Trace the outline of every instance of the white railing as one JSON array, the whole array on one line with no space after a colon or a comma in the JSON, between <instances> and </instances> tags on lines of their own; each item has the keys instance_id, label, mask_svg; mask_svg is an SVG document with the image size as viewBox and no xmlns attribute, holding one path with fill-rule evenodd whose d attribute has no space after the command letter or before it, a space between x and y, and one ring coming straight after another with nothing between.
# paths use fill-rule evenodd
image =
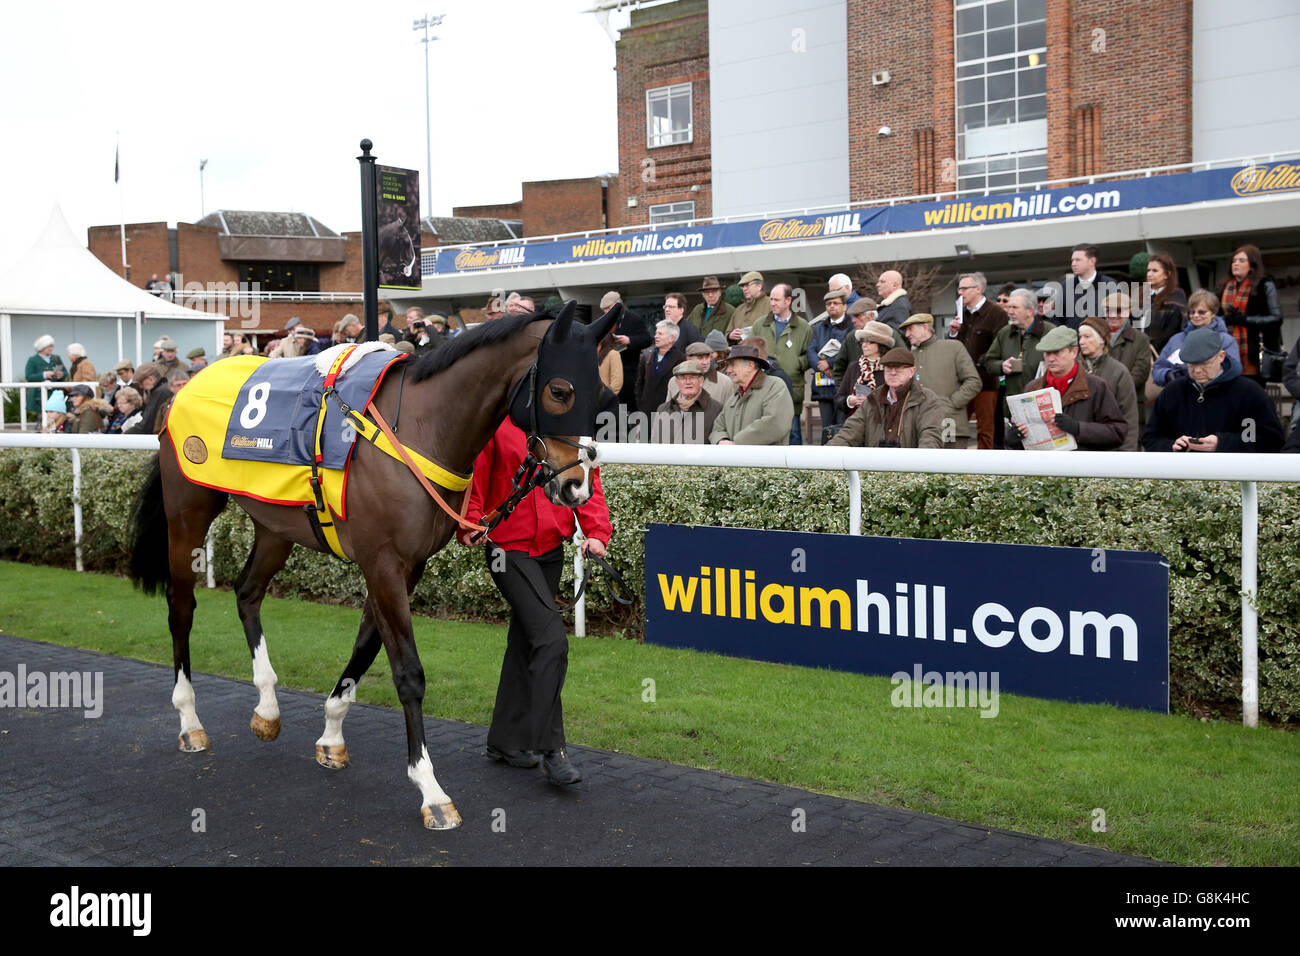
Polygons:
<instances>
[{"instance_id":1,"label":"white railing","mask_svg":"<svg viewBox=\"0 0 1300 956\"><path fill-rule=\"evenodd\" d=\"M38 420L33 427L39 432L50 390L55 389L66 390L76 385L86 385L98 394L100 390L97 382L74 382L70 381L58 382L25 382L0 383L0 431L8 427L4 416L3 401L5 390L14 389L19 391L19 419L18 424L20 431L26 432L29 426L25 406L26 392L34 389L40 391L40 400Z\"/></svg>"},{"instance_id":2,"label":"white railing","mask_svg":"<svg viewBox=\"0 0 1300 956\"><path fill-rule=\"evenodd\" d=\"M879 449L802 446L717 446L605 443L598 449L601 465L636 464L682 466L844 471L849 481L850 534L861 535L860 472L880 472L1041 477L1239 481L1242 495L1242 687L1243 725L1258 726L1258 630L1257 609L1258 482L1300 482L1300 455L1082 452L1060 454L1012 451L921 449ZM78 567L81 571L80 449L159 449L157 436L80 435L0 433L0 447L67 448L72 453L74 517ZM585 598L575 604L575 634L585 636ZM580 548L574 558L575 589L580 585L585 567ZM214 587L211 535L207 544L208 587Z\"/></svg>"},{"instance_id":3,"label":"white railing","mask_svg":"<svg viewBox=\"0 0 1300 956\"><path fill-rule=\"evenodd\" d=\"M1257 482L1300 482L1300 455L1080 452L1058 454L1017 451L918 449L881 449L793 446L717 446L609 443L600 445L601 464L634 464L844 471L849 476L850 534L861 534L860 472L887 472L1005 476L1238 481L1242 489L1242 697L1244 726L1258 725L1258 678L1257 565L1258 511ZM585 636L585 616L575 619L575 634ZM578 581L582 578L581 552L574 561ZM577 607L574 614L585 613L585 607Z\"/></svg>"}]
</instances>

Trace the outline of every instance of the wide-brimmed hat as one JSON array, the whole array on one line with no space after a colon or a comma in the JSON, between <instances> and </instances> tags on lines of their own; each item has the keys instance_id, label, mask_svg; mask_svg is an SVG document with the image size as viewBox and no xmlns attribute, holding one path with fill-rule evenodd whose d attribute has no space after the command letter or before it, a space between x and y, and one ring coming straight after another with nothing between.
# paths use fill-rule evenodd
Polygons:
<instances>
[{"instance_id":1,"label":"wide-brimmed hat","mask_svg":"<svg viewBox=\"0 0 1300 956\"><path fill-rule=\"evenodd\" d=\"M1059 326L1047 332L1040 341L1038 348L1040 353L1054 352L1069 347L1074 347L1078 345L1078 336L1074 330L1065 326Z\"/></svg>"},{"instance_id":2,"label":"wide-brimmed hat","mask_svg":"<svg viewBox=\"0 0 1300 956\"><path fill-rule=\"evenodd\" d=\"M703 279L700 286L699 291L707 291L716 290L720 291L722 287L717 276L708 276Z\"/></svg>"},{"instance_id":3,"label":"wide-brimmed hat","mask_svg":"<svg viewBox=\"0 0 1300 956\"><path fill-rule=\"evenodd\" d=\"M727 352L730 346L726 338L720 331L714 329L707 334L704 340L705 344L709 347L712 352Z\"/></svg>"},{"instance_id":4,"label":"wide-brimmed hat","mask_svg":"<svg viewBox=\"0 0 1300 956\"><path fill-rule=\"evenodd\" d=\"M893 345L895 340L892 329L886 324L875 320L866 322L863 328L855 331L855 337L860 341L873 341L879 345L888 347Z\"/></svg>"},{"instance_id":5,"label":"wide-brimmed hat","mask_svg":"<svg viewBox=\"0 0 1300 956\"><path fill-rule=\"evenodd\" d=\"M935 320L933 315L926 313L917 313L912 315L898 326L900 330L909 326L924 324L934 326Z\"/></svg>"},{"instance_id":6,"label":"wide-brimmed hat","mask_svg":"<svg viewBox=\"0 0 1300 956\"><path fill-rule=\"evenodd\" d=\"M915 359L912 353L906 349L896 347L885 353L880 360L882 366L898 365L915 367Z\"/></svg>"},{"instance_id":7,"label":"wide-brimmed hat","mask_svg":"<svg viewBox=\"0 0 1300 956\"><path fill-rule=\"evenodd\" d=\"M731 347L727 362L737 359L748 359L757 363L761 369L766 370L771 368L770 362L756 347L741 344Z\"/></svg>"},{"instance_id":8,"label":"wide-brimmed hat","mask_svg":"<svg viewBox=\"0 0 1300 956\"><path fill-rule=\"evenodd\" d=\"M764 280L761 273L756 271L750 271L741 276L740 283L742 286L756 281L762 284Z\"/></svg>"},{"instance_id":9,"label":"wide-brimmed hat","mask_svg":"<svg viewBox=\"0 0 1300 956\"><path fill-rule=\"evenodd\" d=\"M1218 332L1209 327L1202 327L1194 330L1185 337L1179 351L1181 360L1186 363L1202 363L1211 360L1224 348Z\"/></svg>"}]
</instances>

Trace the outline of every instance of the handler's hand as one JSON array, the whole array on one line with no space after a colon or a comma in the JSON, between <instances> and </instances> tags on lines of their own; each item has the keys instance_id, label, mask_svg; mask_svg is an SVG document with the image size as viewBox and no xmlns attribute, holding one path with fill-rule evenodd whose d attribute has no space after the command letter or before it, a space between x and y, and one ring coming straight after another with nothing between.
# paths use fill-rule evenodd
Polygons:
<instances>
[{"instance_id":1,"label":"handler's hand","mask_svg":"<svg viewBox=\"0 0 1300 956\"><path fill-rule=\"evenodd\" d=\"M583 541L582 549L584 553L589 553L597 557L604 557L606 553L606 545L598 539L592 538L588 538Z\"/></svg>"}]
</instances>

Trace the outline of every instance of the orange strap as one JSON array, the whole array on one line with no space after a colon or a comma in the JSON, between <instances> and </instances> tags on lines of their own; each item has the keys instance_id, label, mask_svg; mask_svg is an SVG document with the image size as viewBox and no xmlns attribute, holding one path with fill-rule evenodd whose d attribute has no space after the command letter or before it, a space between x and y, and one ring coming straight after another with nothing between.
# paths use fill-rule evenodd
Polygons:
<instances>
[{"instance_id":1,"label":"orange strap","mask_svg":"<svg viewBox=\"0 0 1300 956\"><path fill-rule=\"evenodd\" d=\"M420 470L407 453L405 449L375 405L371 403L367 407L380 429L398 451L402 459L417 478L426 491L451 518L456 521L462 530L469 530L481 533L488 529L484 526L466 520L464 516L467 511L470 494L470 488L465 490L459 514L451 509L438 493L433 485Z\"/></svg>"}]
</instances>

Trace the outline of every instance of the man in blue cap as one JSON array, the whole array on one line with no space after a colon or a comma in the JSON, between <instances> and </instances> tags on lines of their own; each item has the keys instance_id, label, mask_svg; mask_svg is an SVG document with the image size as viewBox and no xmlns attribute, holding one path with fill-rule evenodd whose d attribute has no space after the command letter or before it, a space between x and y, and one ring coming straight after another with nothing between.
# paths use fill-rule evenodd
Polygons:
<instances>
[{"instance_id":1,"label":"man in blue cap","mask_svg":"<svg viewBox=\"0 0 1300 956\"><path fill-rule=\"evenodd\" d=\"M1283 433L1272 402L1262 387L1241 375L1240 368L1225 366L1226 355L1219 335L1214 329L1206 327L1193 330L1184 339L1180 352L1189 374L1170 382L1158 396L1141 442L1146 451L1249 452L1277 452L1283 444Z\"/></svg>"}]
</instances>

